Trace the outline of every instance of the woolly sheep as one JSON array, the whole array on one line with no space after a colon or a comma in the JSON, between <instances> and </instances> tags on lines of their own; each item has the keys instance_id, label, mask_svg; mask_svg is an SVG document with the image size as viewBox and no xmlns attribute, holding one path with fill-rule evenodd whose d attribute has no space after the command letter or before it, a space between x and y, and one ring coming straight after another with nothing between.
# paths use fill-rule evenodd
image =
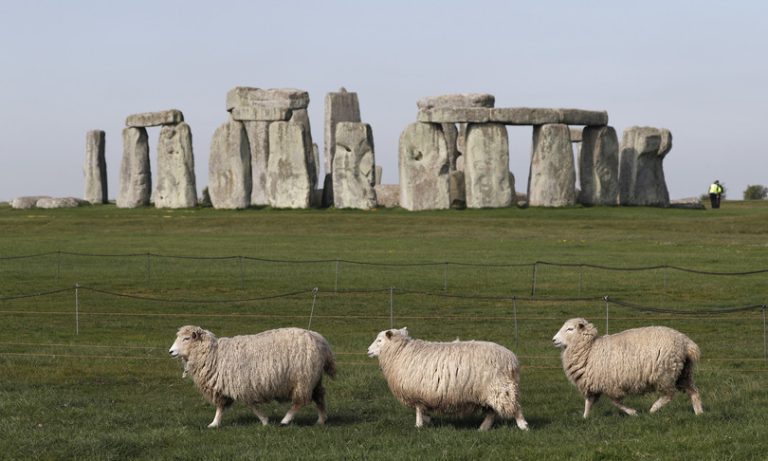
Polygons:
<instances>
[{"instance_id":1,"label":"woolly sheep","mask_svg":"<svg viewBox=\"0 0 768 461\"><path fill-rule=\"evenodd\" d=\"M491 428L497 415L503 418L514 418L520 429L527 430L527 423L523 416L519 400L519 364L515 355L509 350L493 342L475 341L432 342L410 338L407 328L381 331L368 349L368 357L378 357L381 369L392 393L403 405L416 409L416 428L430 422L429 412L457 413L464 414L481 409L486 415L479 429L487 430Z\"/></svg>"},{"instance_id":2,"label":"woolly sheep","mask_svg":"<svg viewBox=\"0 0 768 461\"><path fill-rule=\"evenodd\" d=\"M178 331L176 339L168 353L173 357L180 357L184 365L184 375L189 374L204 397L216 406L215 417L208 427L219 427L224 409L236 401L242 401L251 408L264 426L268 423L268 418L257 408L258 404L273 401L291 401L292 405L280 423L286 425L291 422L296 412L311 401L315 402L319 415L317 424L322 424L326 421L325 392L322 382L323 371L331 377L335 376L335 361L329 343L318 333L297 328L285 328L265 331L260 334L218 338L212 333L197 326L183 326Z\"/></svg>"},{"instance_id":3,"label":"woolly sheep","mask_svg":"<svg viewBox=\"0 0 768 461\"><path fill-rule=\"evenodd\" d=\"M610 398L614 405L629 415L636 415L636 410L622 405L622 399L627 395L638 395L655 391L662 394L649 410L653 414L673 399L677 390L687 392L691 399L696 416L703 412L700 396L693 379L693 367L700 357L699 347L687 336L671 328L660 326L655 326L631 329L615 334L599 336L596 327L583 318L575 318L567 321L553 338L554 345L562 349L561 355L564 371L569 380L585 397L584 419L588 417L592 406L603 393Z\"/></svg>"}]
</instances>

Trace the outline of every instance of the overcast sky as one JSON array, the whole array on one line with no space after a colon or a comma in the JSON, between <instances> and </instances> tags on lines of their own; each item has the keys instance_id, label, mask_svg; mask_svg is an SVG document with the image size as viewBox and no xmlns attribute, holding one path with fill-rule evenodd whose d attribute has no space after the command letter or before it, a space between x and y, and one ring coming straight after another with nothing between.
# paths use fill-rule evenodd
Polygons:
<instances>
[{"instance_id":1,"label":"overcast sky","mask_svg":"<svg viewBox=\"0 0 768 461\"><path fill-rule=\"evenodd\" d=\"M716 177L725 183L732 198L740 198L748 183L768 185L768 149L764 140L768 99L768 4L764 1L484 1L254 1L134 0L129 2L0 0L0 201L24 195L83 196L83 163L87 130L105 129L110 198L116 198L125 118L132 113L178 108L192 128L198 190L207 184L210 141L216 127L226 121L225 95L234 86L301 88L309 92L312 136L323 152L324 95L343 86L358 93L363 121L372 125L377 163L384 167L384 183L397 183L397 139L406 125L416 120L418 98L448 93L481 92L495 94L497 107L568 107L609 111L610 124L620 133L631 125L666 127L673 133L673 147L663 164L671 198L699 196ZM530 127L509 127L511 168L520 192L526 189L531 141ZM149 130L153 166L159 127Z\"/></svg>"}]
</instances>

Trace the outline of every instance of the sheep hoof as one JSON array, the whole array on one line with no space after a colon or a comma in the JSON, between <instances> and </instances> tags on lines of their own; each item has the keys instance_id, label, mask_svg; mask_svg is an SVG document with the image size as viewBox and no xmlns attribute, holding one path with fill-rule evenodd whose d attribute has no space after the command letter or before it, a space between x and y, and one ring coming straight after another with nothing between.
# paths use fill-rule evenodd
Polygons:
<instances>
[{"instance_id":1,"label":"sheep hoof","mask_svg":"<svg viewBox=\"0 0 768 461\"><path fill-rule=\"evenodd\" d=\"M637 415L637 411L633 409L628 409L624 411L629 415L631 416L635 416Z\"/></svg>"},{"instance_id":2,"label":"sheep hoof","mask_svg":"<svg viewBox=\"0 0 768 461\"><path fill-rule=\"evenodd\" d=\"M211 428L217 428L219 427L219 423L213 422L206 427Z\"/></svg>"}]
</instances>

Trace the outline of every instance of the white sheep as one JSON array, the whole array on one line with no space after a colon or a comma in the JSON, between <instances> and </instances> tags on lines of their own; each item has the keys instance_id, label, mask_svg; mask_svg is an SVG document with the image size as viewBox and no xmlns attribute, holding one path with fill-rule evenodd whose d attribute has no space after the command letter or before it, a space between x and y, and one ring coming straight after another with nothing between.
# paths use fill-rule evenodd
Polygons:
<instances>
[{"instance_id":1,"label":"white sheep","mask_svg":"<svg viewBox=\"0 0 768 461\"><path fill-rule=\"evenodd\" d=\"M223 410L235 401L241 401L251 408L264 426L268 423L268 418L258 409L257 405L271 401L291 401L292 405L280 423L286 425L291 422L296 412L311 401L315 402L319 415L317 423L322 424L326 421L325 390L322 384L322 373L335 376L335 360L328 342L318 333L297 328L285 328L265 331L260 334L218 338L212 333L197 326L183 326L178 331L176 339L169 351L170 356L181 358L184 365L184 374L191 376L203 396L216 406L215 417L208 427L218 427L221 422Z\"/></svg>"},{"instance_id":2,"label":"white sheep","mask_svg":"<svg viewBox=\"0 0 768 461\"><path fill-rule=\"evenodd\" d=\"M416 410L416 428L430 422L429 412L466 414L480 409L486 414L479 430L487 430L491 428L497 415L503 418L514 418L519 429L527 430L527 423L523 416L519 400L519 384L520 372L518 360L511 351L495 343L479 341L430 342L411 338L406 328L381 331L368 349L368 357L378 357L381 369L392 393L401 403Z\"/></svg>"},{"instance_id":3,"label":"white sheep","mask_svg":"<svg viewBox=\"0 0 768 461\"><path fill-rule=\"evenodd\" d=\"M700 357L700 349L690 338L676 330L661 326L637 328L610 335L598 336L597 328L582 317L567 320L552 340L555 346L563 349L561 355L563 367L567 377L585 397L585 407L583 417L587 418L592 406L602 394L608 396L617 407L629 415L636 415L636 410L622 405L622 399L627 395L638 395L656 391L662 395L649 410L654 413L673 399L677 390L687 392L691 399L696 416L703 412L700 396L693 379L693 367Z\"/></svg>"}]
</instances>

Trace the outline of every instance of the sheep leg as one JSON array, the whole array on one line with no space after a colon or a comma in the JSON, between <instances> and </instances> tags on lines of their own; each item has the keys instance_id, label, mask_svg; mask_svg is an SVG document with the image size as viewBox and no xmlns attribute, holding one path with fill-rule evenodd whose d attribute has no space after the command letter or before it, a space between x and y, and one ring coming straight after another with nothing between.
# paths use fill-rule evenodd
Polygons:
<instances>
[{"instance_id":1,"label":"sheep leg","mask_svg":"<svg viewBox=\"0 0 768 461\"><path fill-rule=\"evenodd\" d=\"M426 424L430 423L431 419L426 413L426 409L421 406L416 406L416 423L415 427L419 428Z\"/></svg>"},{"instance_id":2,"label":"sheep leg","mask_svg":"<svg viewBox=\"0 0 768 461\"><path fill-rule=\"evenodd\" d=\"M493 425L495 420L495 415L496 415L494 411L490 411L486 412L485 417L479 428L480 431L486 431L492 428Z\"/></svg>"},{"instance_id":3,"label":"sheep leg","mask_svg":"<svg viewBox=\"0 0 768 461\"><path fill-rule=\"evenodd\" d=\"M526 420L524 419L522 411L519 407L515 412L514 416L517 426L519 429L527 431L528 429L528 425Z\"/></svg>"},{"instance_id":4,"label":"sheep leg","mask_svg":"<svg viewBox=\"0 0 768 461\"><path fill-rule=\"evenodd\" d=\"M624 412L629 415L633 415L633 416L637 414L636 410L633 409L624 405L623 404L621 399L617 398L611 398L612 403L617 407Z\"/></svg>"},{"instance_id":5,"label":"sheep leg","mask_svg":"<svg viewBox=\"0 0 768 461\"><path fill-rule=\"evenodd\" d=\"M667 394L663 395L654 403L650 409L650 413L655 413L665 405L669 403L674 397L674 393L670 393L672 394Z\"/></svg>"},{"instance_id":6,"label":"sheep leg","mask_svg":"<svg viewBox=\"0 0 768 461\"><path fill-rule=\"evenodd\" d=\"M701 399L698 390L695 386L691 384L686 390L691 399L695 415L699 415L703 413L703 409Z\"/></svg>"},{"instance_id":7,"label":"sheep leg","mask_svg":"<svg viewBox=\"0 0 768 461\"><path fill-rule=\"evenodd\" d=\"M293 403L291 407L281 421L280 425L286 425L290 424L294 416L303 406L303 404L297 403Z\"/></svg>"},{"instance_id":8,"label":"sheep leg","mask_svg":"<svg viewBox=\"0 0 768 461\"><path fill-rule=\"evenodd\" d=\"M326 409L325 404L325 391L324 387L319 383L315 388L313 392L312 399L315 403L317 407L318 411L318 419L316 424L323 425L327 419Z\"/></svg>"},{"instance_id":9,"label":"sheep leg","mask_svg":"<svg viewBox=\"0 0 768 461\"><path fill-rule=\"evenodd\" d=\"M224 409L224 406L218 405L217 404L215 415L213 420L208 426L208 428L216 428L220 426L223 413Z\"/></svg>"},{"instance_id":10,"label":"sheep leg","mask_svg":"<svg viewBox=\"0 0 768 461\"><path fill-rule=\"evenodd\" d=\"M588 394L585 399L585 405L583 417L585 419L587 418L590 412L591 408L594 404L599 398L601 394Z\"/></svg>"},{"instance_id":11,"label":"sheep leg","mask_svg":"<svg viewBox=\"0 0 768 461\"><path fill-rule=\"evenodd\" d=\"M267 424L268 426L268 418L264 413L259 410L255 404L254 404L249 405L249 406L253 412L259 419L262 425L266 426Z\"/></svg>"}]
</instances>

